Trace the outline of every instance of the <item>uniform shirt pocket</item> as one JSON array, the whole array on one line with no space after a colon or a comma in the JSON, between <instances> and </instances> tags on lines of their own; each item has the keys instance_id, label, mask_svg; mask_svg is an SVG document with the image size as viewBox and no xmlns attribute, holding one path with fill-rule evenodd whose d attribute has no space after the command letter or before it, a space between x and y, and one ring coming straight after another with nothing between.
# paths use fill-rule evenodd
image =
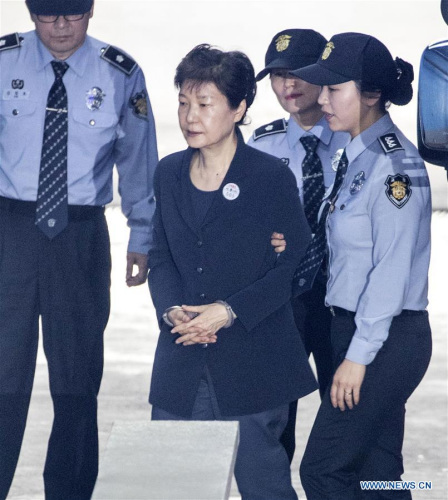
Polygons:
<instances>
[{"instance_id":1,"label":"uniform shirt pocket","mask_svg":"<svg viewBox=\"0 0 448 500\"><path fill-rule=\"evenodd\" d=\"M28 100L15 99L13 100L1 100L0 115L5 119L9 119L16 120L33 114L36 110L37 106L37 102Z\"/></svg>"},{"instance_id":2,"label":"uniform shirt pocket","mask_svg":"<svg viewBox=\"0 0 448 500\"><path fill-rule=\"evenodd\" d=\"M115 128L118 123L118 116L115 114L102 111L97 112L82 108L74 108L71 110L72 116L74 121L88 128L93 129L98 129ZM69 116L70 114L70 108L69 110Z\"/></svg>"},{"instance_id":3,"label":"uniform shirt pocket","mask_svg":"<svg viewBox=\"0 0 448 500\"><path fill-rule=\"evenodd\" d=\"M2 165L2 169L6 172L8 176L15 176L12 170L22 164L33 161L36 157L40 158L42 144L43 128L45 111L40 102L21 99L10 100L2 99L0 102L0 152ZM24 173L20 174L22 181L23 182Z\"/></svg>"}]
</instances>

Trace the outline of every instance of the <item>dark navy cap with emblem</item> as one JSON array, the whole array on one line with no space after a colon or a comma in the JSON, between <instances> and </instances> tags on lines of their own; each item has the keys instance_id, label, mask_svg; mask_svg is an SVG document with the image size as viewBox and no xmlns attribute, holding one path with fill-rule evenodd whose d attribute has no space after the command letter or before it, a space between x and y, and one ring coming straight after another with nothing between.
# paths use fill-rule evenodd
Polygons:
<instances>
[{"instance_id":1,"label":"dark navy cap with emblem","mask_svg":"<svg viewBox=\"0 0 448 500\"><path fill-rule=\"evenodd\" d=\"M354 80L361 80L365 83L373 85L382 90L393 88L398 77L397 68L391 54L385 45L374 37L365 34L349 32L334 35L326 45L318 61L311 65L291 72L291 73L308 82L317 85L335 85Z\"/></svg>"},{"instance_id":2,"label":"dark navy cap with emblem","mask_svg":"<svg viewBox=\"0 0 448 500\"><path fill-rule=\"evenodd\" d=\"M38 15L70 15L83 14L89 12L91 9L93 4L93 0L26 0L26 3L31 13Z\"/></svg>"},{"instance_id":3,"label":"dark navy cap with emblem","mask_svg":"<svg viewBox=\"0 0 448 500\"><path fill-rule=\"evenodd\" d=\"M268 48L265 58L265 67L256 77L257 82L262 79L274 69L297 69L315 63L324 48L327 41L320 33L310 29L289 29L277 33L273 38Z\"/></svg>"}]
</instances>

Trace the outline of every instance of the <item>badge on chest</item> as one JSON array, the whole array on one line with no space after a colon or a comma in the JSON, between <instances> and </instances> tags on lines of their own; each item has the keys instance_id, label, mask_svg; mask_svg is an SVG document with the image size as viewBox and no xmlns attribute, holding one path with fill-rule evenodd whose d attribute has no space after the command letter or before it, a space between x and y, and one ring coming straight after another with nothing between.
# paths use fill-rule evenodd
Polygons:
<instances>
[{"instance_id":1,"label":"badge on chest","mask_svg":"<svg viewBox=\"0 0 448 500\"><path fill-rule=\"evenodd\" d=\"M364 171L361 171L357 174L356 174L350 186L350 194L353 195L357 194L362 188L366 180Z\"/></svg>"},{"instance_id":2,"label":"badge on chest","mask_svg":"<svg viewBox=\"0 0 448 500\"><path fill-rule=\"evenodd\" d=\"M106 95L99 87L93 87L93 88L86 92L86 104L87 108L91 110L91 111L98 110L101 106Z\"/></svg>"},{"instance_id":3,"label":"badge on chest","mask_svg":"<svg viewBox=\"0 0 448 500\"><path fill-rule=\"evenodd\" d=\"M240 192L240 189L238 185L234 183L229 183L224 186L222 193L225 199L231 201L235 200L239 196Z\"/></svg>"}]
</instances>

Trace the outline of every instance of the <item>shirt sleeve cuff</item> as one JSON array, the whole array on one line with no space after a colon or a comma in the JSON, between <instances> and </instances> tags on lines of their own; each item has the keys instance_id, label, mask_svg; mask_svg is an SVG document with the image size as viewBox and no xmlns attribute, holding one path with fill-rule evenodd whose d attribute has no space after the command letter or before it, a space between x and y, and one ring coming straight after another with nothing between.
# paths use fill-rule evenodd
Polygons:
<instances>
[{"instance_id":1,"label":"shirt sleeve cuff","mask_svg":"<svg viewBox=\"0 0 448 500\"><path fill-rule=\"evenodd\" d=\"M353 337L349 347L346 354L345 358L353 362L364 365L369 365L374 359L378 351L379 350L377 346L356 337Z\"/></svg>"},{"instance_id":2,"label":"shirt sleeve cuff","mask_svg":"<svg viewBox=\"0 0 448 500\"><path fill-rule=\"evenodd\" d=\"M131 229L129 242L128 247L128 252L133 252L143 254L147 254L151 246L151 236L149 232L139 230L135 229Z\"/></svg>"}]
</instances>

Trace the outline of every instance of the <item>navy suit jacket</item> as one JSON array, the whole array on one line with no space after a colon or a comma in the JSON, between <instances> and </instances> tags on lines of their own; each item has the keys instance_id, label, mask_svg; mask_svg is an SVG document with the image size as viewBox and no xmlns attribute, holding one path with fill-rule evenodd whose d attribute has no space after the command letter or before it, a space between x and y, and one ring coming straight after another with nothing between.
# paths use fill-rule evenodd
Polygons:
<instances>
[{"instance_id":1,"label":"navy suit jacket","mask_svg":"<svg viewBox=\"0 0 448 500\"><path fill-rule=\"evenodd\" d=\"M154 245L149 254L149 286L161 328L153 369L149 403L185 418L190 416L201 376L206 364L211 375L221 412L225 416L236 416L264 411L294 400L315 390L317 385L295 324L290 303L292 276L310 240L310 231L301 207L295 178L290 169L279 160L246 145L239 130L237 150L221 186L200 227L196 227L191 197L189 167L194 150L190 148L166 157L160 161L155 174L156 207L154 225ZM175 337L161 319L163 313L169 306L207 304L219 299L227 301L238 317L232 327L218 331L218 340L216 344L188 346L175 345ZM283 232L288 243L285 251L278 256L269 242L272 231ZM237 184L239 196L231 201L223 195L223 188L230 183Z\"/></svg>"}]
</instances>

